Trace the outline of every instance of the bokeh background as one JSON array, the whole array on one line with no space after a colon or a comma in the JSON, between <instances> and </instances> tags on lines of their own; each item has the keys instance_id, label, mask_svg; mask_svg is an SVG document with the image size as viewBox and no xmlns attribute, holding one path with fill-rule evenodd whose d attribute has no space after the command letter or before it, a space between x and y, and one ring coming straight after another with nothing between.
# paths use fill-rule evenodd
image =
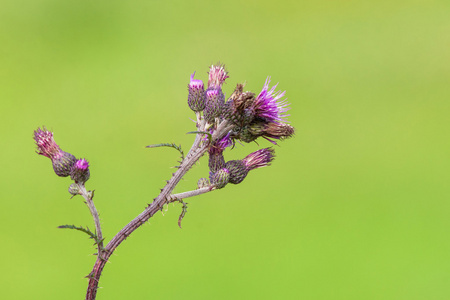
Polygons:
<instances>
[{"instance_id":1,"label":"bokeh background","mask_svg":"<svg viewBox=\"0 0 450 300\"><path fill-rule=\"evenodd\" d=\"M229 96L236 83L246 81L248 90L259 92L269 74L291 103L291 124L297 128L296 136L276 147L277 158L271 167L255 170L242 184L187 200L190 206L181 230L177 225L180 205L171 205L121 244L102 275L97 299L450 299L450 224L449 153L450 1L417 1L116 1L0 0L0 107L1 111L0 208L0 298L5 299L84 299L88 275L95 260L93 242L80 232L55 228L60 224L94 226L81 197L70 199L67 189L71 180L55 176L49 159L36 155L31 133L42 124L52 130L62 149L90 160L92 176L86 187L96 190L95 202L100 213L107 241L150 203L171 173L179 155L174 149L144 149L147 144L175 141L187 151L194 137L185 133L194 130L193 115L186 103L189 77L195 70L197 79L207 79L208 66L220 60L231 73L224 90ZM178 187L177 193L195 188L197 179L208 174L205 157ZM263 142L239 146L225 156L235 160L270 144Z\"/></svg>"}]
</instances>

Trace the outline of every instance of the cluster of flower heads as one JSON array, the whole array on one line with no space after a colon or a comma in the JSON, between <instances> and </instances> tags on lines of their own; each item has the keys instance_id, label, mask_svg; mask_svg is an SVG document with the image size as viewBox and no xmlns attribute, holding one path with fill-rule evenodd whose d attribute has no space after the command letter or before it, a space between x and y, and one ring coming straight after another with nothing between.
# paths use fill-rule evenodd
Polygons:
<instances>
[{"instance_id":1,"label":"cluster of flower heads","mask_svg":"<svg viewBox=\"0 0 450 300\"><path fill-rule=\"evenodd\" d=\"M58 176L65 177L69 176L78 184L83 184L90 178L89 164L87 160L83 159L77 159L71 154L61 150L54 140L53 133L49 131L43 126L43 129L39 128L34 132L34 137L37 147L37 153L51 159L54 171Z\"/></svg>"},{"instance_id":2,"label":"cluster of flower heads","mask_svg":"<svg viewBox=\"0 0 450 300\"><path fill-rule=\"evenodd\" d=\"M247 143L254 141L261 136L274 144L278 141L290 137L294 134L294 128L286 123L287 111L289 110L288 103L283 99L285 92L275 90L277 85L270 87L270 77L268 77L261 91L257 96L254 92L244 91L244 84L238 84L229 98L225 102L225 96L222 90L222 85L229 76L223 65L217 64L210 67L208 82L206 90L202 81L194 78L195 72L190 77L188 100L189 107L196 113L203 112L203 118L208 124L209 132L214 133L218 123L225 122L230 125L231 130L219 140L209 146L208 150L209 156L210 182L218 188L222 188L228 183L238 184L244 179L250 170L269 165L274 157L274 151L270 148L262 149L250 154L242 160L225 162L223 155L225 148L235 144L235 140ZM199 187L205 186L206 182L203 178L199 182Z\"/></svg>"}]
</instances>

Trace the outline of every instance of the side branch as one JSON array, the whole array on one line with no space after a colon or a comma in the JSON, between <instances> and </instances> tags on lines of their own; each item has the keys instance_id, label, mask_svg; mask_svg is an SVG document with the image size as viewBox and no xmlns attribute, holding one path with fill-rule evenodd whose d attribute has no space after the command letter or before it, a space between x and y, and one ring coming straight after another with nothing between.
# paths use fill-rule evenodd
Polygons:
<instances>
[{"instance_id":1,"label":"side branch","mask_svg":"<svg viewBox=\"0 0 450 300\"><path fill-rule=\"evenodd\" d=\"M206 187L195 190L190 191L176 194L173 194L168 197L168 202L170 203L178 201L182 199L183 199L199 195L215 190L215 187L213 186L208 186L210 187Z\"/></svg>"}]
</instances>

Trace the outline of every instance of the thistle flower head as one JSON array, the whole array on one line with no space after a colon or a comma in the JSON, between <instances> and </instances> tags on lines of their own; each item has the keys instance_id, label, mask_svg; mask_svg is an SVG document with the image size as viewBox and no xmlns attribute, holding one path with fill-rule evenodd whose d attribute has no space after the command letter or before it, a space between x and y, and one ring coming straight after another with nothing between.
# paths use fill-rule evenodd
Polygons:
<instances>
[{"instance_id":1,"label":"thistle flower head","mask_svg":"<svg viewBox=\"0 0 450 300\"><path fill-rule=\"evenodd\" d=\"M188 98L188 104L191 109L196 112L198 111L202 111L205 107L204 85L202 80L194 79L195 72L191 75L190 80L190 82L188 86L189 93Z\"/></svg>"},{"instance_id":2,"label":"thistle flower head","mask_svg":"<svg viewBox=\"0 0 450 300\"><path fill-rule=\"evenodd\" d=\"M208 84L208 88L221 88L225 80L229 77L224 65L222 64L218 64L214 65L211 65L209 73Z\"/></svg>"},{"instance_id":3,"label":"thistle flower head","mask_svg":"<svg viewBox=\"0 0 450 300\"><path fill-rule=\"evenodd\" d=\"M41 155L45 156L51 159L57 158L61 156L62 155L62 151L61 150L54 140L53 136L53 132L48 131L44 126L43 129L39 128L38 129L34 131L34 139L36 143L37 147L37 153Z\"/></svg>"},{"instance_id":4,"label":"thistle flower head","mask_svg":"<svg viewBox=\"0 0 450 300\"><path fill-rule=\"evenodd\" d=\"M73 166L70 173L71 179L73 180L77 183L85 183L90 177L89 164L87 160L83 159L80 159L76 161L76 162Z\"/></svg>"},{"instance_id":5,"label":"thistle flower head","mask_svg":"<svg viewBox=\"0 0 450 300\"><path fill-rule=\"evenodd\" d=\"M275 91L277 85L275 85L269 90L270 77L268 77L262 90L253 103L252 107L255 113L255 116L265 120L268 122L279 121L283 121L284 118L288 116L286 113L289 109L289 104L284 100L278 101L285 95L285 91Z\"/></svg>"}]
</instances>

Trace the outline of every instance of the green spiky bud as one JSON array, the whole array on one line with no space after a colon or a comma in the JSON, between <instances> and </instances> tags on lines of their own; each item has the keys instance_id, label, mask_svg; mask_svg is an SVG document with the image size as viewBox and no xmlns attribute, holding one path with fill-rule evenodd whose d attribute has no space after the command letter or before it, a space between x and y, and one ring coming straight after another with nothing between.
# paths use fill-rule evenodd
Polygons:
<instances>
[{"instance_id":1,"label":"green spiky bud","mask_svg":"<svg viewBox=\"0 0 450 300\"><path fill-rule=\"evenodd\" d=\"M211 183L214 184L217 189L220 189L226 186L228 183L230 179L230 172L228 169L224 168L223 168L219 170L211 176Z\"/></svg>"},{"instance_id":2,"label":"green spiky bud","mask_svg":"<svg viewBox=\"0 0 450 300\"><path fill-rule=\"evenodd\" d=\"M229 182L234 184L238 184L242 182L244 180L248 173L248 171L246 167L244 162L240 160L233 160L226 162L225 167L229 172Z\"/></svg>"},{"instance_id":3,"label":"green spiky bud","mask_svg":"<svg viewBox=\"0 0 450 300\"><path fill-rule=\"evenodd\" d=\"M198 182L198 184L197 184L199 189L202 188L210 186L209 180L206 178L200 178Z\"/></svg>"},{"instance_id":4,"label":"green spiky bud","mask_svg":"<svg viewBox=\"0 0 450 300\"><path fill-rule=\"evenodd\" d=\"M68 192L69 190L69 192L72 196L79 195L80 193L79 187L78 184L74 183L72 183L69 187Z\"/></svg>"},{"instance_id":5,"label":"green spiky bud","mask_svg":"<svg viewBox=\"0 0 450 300\"><path fill-rule=\"evenodd\" d=\"M72 154L62 151L61 151L58 156L57 156L52 159L52 163L54 171L58 176L65 177L69 176L72 168L75 163L76 163L76 158Z\"/></svg>"},{"instance_id":6,"label":"green spiky bud","mask_svg":"<svg viewBox=\"0 0 450 300\"><path fill-rule=\"evenodd\" d=\"M246 143L249 143L255 141L259 136L252 133L251 129L247 126L245 126L238 132L238 136L240 140Z\"/></svg>"},{"instance_id":7,"label":"green spiky bud","mask_svg":"<svg viewBox=\"0 0 450 300\"><path fill-rule=\"evenodd\" d=\"M251 106L255 98L255 94L251 92L243 92L244 84L238 84L235 90L223 107L222 112L222 117L230 121L234 124L240 127L250 124L253 120L255 115L254 111Z\"/></svg>"}]
</instances>

